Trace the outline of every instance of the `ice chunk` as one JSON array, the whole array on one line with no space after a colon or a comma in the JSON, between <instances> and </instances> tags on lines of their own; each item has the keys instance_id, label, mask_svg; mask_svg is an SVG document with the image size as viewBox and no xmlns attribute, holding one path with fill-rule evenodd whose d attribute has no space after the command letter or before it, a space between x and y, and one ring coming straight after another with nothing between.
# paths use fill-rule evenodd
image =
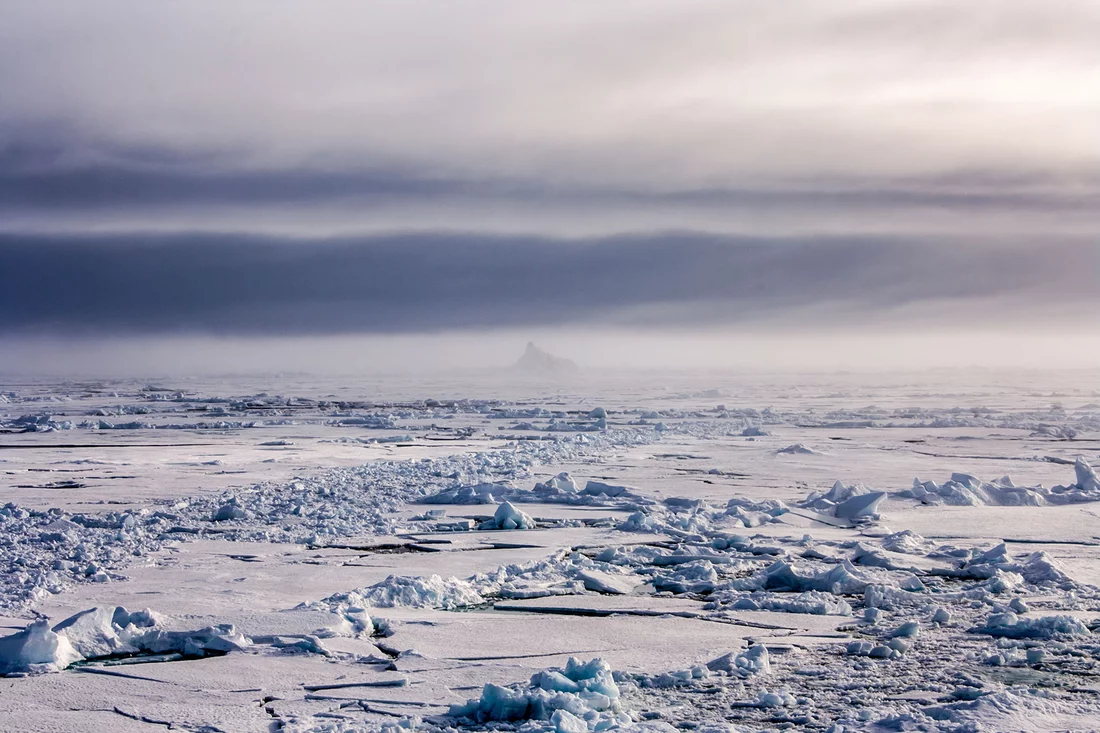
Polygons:
<instances>
[{"instance_id":1,"label":"ice chunk","mask_svg":"<svg viewBox=\"0 0 1100 733\"><path fill-rule=\"evenodd\" d=\"M746 677L770 673L769 655L766 647L762 644L756 644L739 653L729 653L707 663L706 668L713 672L724 672L728 674Z\"/></svg>"},{"instance_id":2,"label":"ice chunk","mask_svg":"<svg viewBox=\"0 0 1100 733\"><path fill-rule=\"evenodd\" d=\"M920 535L910 530L906 530L885 536L882 541L883 548L892 552L908 554L927 554L932 548L932 544Z\"/></svg>"},{"instance_id":3,"label":"ice chunk","mask_svg":"<svg viewBox=\"0 0 1100 733\"><path fill-rule=\"evenodd\" d=\"M885 492L875 492L868 488L860 485L846 485L838 480L829 491L824 494L813 492L798 506L852 521L858 521L875 518L878 504L885 496Z\"/></svg>"},{"instance_id":4,"label":"ice chunk","mask_svg":"<svg viewBox=\"0 0 1100 733\"><path fill-rule=\"evenodd\" d=\"M673 571L656 575L652 581L655 588L658 592L669 591L676 594L691 593L708 593L714 590L718 579L717 573L711 561L704 559L699 559L677 565Z\"/></svg>"},{"instance_id":5,"label":"ice chunk","mask_svg":"<svg viewBox=\"0 0 1100 733\"><path fill-rule=\"evenodd\" d=\"M450 708L448 717L475 723L535 720L553 722L556 730L573 732L574 719L586 721L585 728L575 728L578 732L611 728L614 723L631 723L631 717L621 713L620 694L610 667L602 659L594 659L586 663L570 657L564 669L556 668L537 673L532 677L527 685L514 685L510 688L488 683L483 689L481 697Z\"/></svg>"},{"instance_id":6,"label":"ice chunk","mask_svg":"<svg viewBox=\"0 0 1100 733\"><path fill-rule=\"evenodd\" d=\"M886 492L875 492L849 498L836 506L833 513L838 519L857 520L877 517L877 507L886 496Z\"/></svg>"},{"instance_id":7,"label":"ice chunk","mask_svg":"<svg viewBox=\"0 0 1100 733\"><path fill-rule=\"evenodd\" d=\"M482 604L485 600L471 583L454 578L444 579L437 575L417 577L390 575L384 580L369 587L334 595L310 605L330 608L338 612L354 609L363 609L371 607L408 607L453 609Z\"/></svg>"},{"instance_id":8,"label":"ice chunk","mask_svg":"<svg viewBox=\"0 0 1100 733\"><path fill-rule=\"evenodd\" d=\"M1088 628L1080 619L1067 615L1044 616L1031 618L1021 618L1013 612L991 614L983 625L969 629L973 632L998 637L1022 639L1022 638L1045 639L1063 636L1089 636L1091 633Z\"/></svg>"},{"instance_id":9,"label":"ice chunk","mask_svg":"<svg viewBox=\"0 0 1100 733\"><path fill-rule=\"evenodd\" d=\"M76 614L50 629L46 620L36 621L19 633L0 639L0 672L6 674L26 672L58 671L81 659L93 659L129 654L178 652L188 656L202 657L212 653L224 653L240 650L252 642L228 624L209 627L194 631L167 631L157 626L157 617L148 611L129 613L122 607L96 607Z\"/></svg>"},{"instance_id":10,"label":"ice chunk","mask_svg":"<svg viewBox=\"0 0 1100 733\"><path fill-rule=\"evenodd\" d=\"M915 620L911 620L902 624L888 634L888 638L913 638L919 635L920 630L920 626L919 622Z\"/></svg>"},{"instance_id":11,"label":"ice chunk","mask_svg":"<svg viewBox=\"0 0 1100 733\"><path fill-rule=\"evenodd\" d=\"M846 647L846 653L850 655L884 659L892 659L900 657L903 652L885 644L875 644L867 640L856 640L848 643Z\"/></svg>"},{"instance_id":12,"label":"ice chunk","mask_svg":"<svg viewBox=\"0 0 1100 733\"><path fill-rule=\"evenodd\" d=\"M785 689L778 692L772 692L764 691L759 694L755 701L756 705L763 708L784 707L792 706L796 704L796 699Z\"/></svg>"},{"instance_id":13,"label":"ice chunk","mask_svg":"<svg viewBox=\"0 0 1100 733\"><path fill-rule=\"evenodd\" d=\"M302 638L290 638L277 636L273 641L272 646L285 651L311 653L327 657L331 657L332 653L317 636L312 635L308 635Z\"/></svg>"},{"instance_id":14,"label":"ice chunk","mask_svg":"<svg viewBox=\"0 0 1100 733\"><path fill-rule=\"evenodd\" d=\"M586 485L583 491L584 494L601 496L618 497L633 493L629 487L618 485L609 484L595 480L589 480Z\"/></svg>"},{"instance_id":15,"label":"ice chunk","mask_svg":"<svg viewBox=\"0 0 1100 733\"><path fill-rule=\"evenodd\" d=\"M1100 478L1088 462L1082 457L1078 457L1075 463L1076 484L1079 489L1086 492L1096 492L1100 493Z\"/></svg>"},{"instance_id":16,"label":"ice chunk","mask_svg":"<svg viewBox=\"0 0 1100 733\"><path fill-rule=\"evenodd\" d=\"M609 573L588 569L584 569L577 572L577 578L583 582L585 589L595 592L608 594L623 595L630 594L638 584L627 577L613 575Z\"/></svg>"},{"instance_id":17,"label":"ice chunk","mask_svg":"<svg viewBox=\"0 0 1100 733\"><path fill-rule=\"evenodd\" d=\"M506 501L499 505L492 520L480 524L480 529L497 529L502 530L531 529L536 526L534 520L530 516L516 508L512 503Z\"/></svg>"},{"instance_id":18,"label":"ice chunk","mask_svg":"<svg viewBox=\"0 0 1100 733\"><path fill-rule=\"evenodd\" d=\"M558 491L573 493L579 492L579 488L569 472L561 472L543 484L543 485ZM538 485L536 485L536 490L538 489Z\"/></svg>"},{"instance_id":19,"label":"ice chunk","mask_svg":"<svg viewBox=\"0 0 1100 733\"><path fill-rule=\"evenodd\" d=\"M828 593L817 591L808 591L794 595L777 593L755 592L744 594L732 594L726 591L722 591L710 597L714 599L729 602L732 608L742 610L762 610L819 615L831 615L848 616L852 614L851 605L843 599Z\"/></svg>"},{"instance_id":20,"label":"ice chunk","mask_svg":"<svg viewBox=\"0 0 1100 733\"><path fill-rule=\"evenodd\" d=\"M816 455L817 451L807 447L801 443L797 443L777 450L776 453L781 454Z\"/></svg>"},{"instance_id":21,"label":"ice chunk","mask_svg":"<svg viewBox=\"0 0 1100 733\"><path fill-rule=\"evenodd\" d=\"M982 484L981 480L972 475L963 473L956 472L951 474L950 481L957 483L972 489L979 488Z\"/></svg>"},{"instance_id":22,"label":"ice chunk","mask_svg":"<svg viewBox=\"0 0 1100 733\"><path fill-rule=\"evenodd\" d=\"M869 581L847 559L827 571L816 575L801 575L792 564L784 560L779 560L766 568L763 573L739 582L740 586L749 588L754 587L763 590L800 592L813 590L822 591L837 595L855 594L864 591Z\"/></svg>"},{"instance_id":23,"label":"ice chunk","mask_svg":"<svg viewBox=\"0 0 1100 733\"><path fill-rule=\"evenodd\" d=\"M563 709L559 709L554 712L549 721L554 725L554 733L589 733L589 728L585 720Z\"/></svg>"},{"instance_id":24,"label":"ice chunk","mask_svg":"<svg viewBox=\"0 0 1100 733\"><path fill-rule=\"evenodd\" d=\"M465 505L488 504L497 503L495 498L515 490L505 484L491 483L481 483L476 485L466 486L461 486L445 490L421 499L421 503L432 504L458 504Z\"/></svg>"},{"instance_id":25,"label":"ice chunk","mask_svg":"<svg viewBox=\"0 0 1100 733\"><path fill-rule=\"evenodd\" d=\"M133 629L126 630L131 626L131 615L122 607L97 607L77 613L53 627L55 632L64 632L77 651L85 658L103 657L115 654L125 654L137 652L137 648L128 642L128 637L140 633ZM154 626L153 619L149 616L142 619L141 626Z\"/></svg>"},{"instance_id":26,"label":"ice chunk","mask_svg":"<svg viewBox=\"0 0 1100 733\"><path fill-rule=\"evenodd\" d=\"M246 518L247 515L245 511L239 504L235 497L218 508L212 517L212 521L219 522Z\"/></svg>"},{"instance_id":27,"label":"ice chunk","mask_svg":"<svg viewBox=\"0 0 1100 733\"><path fill-rule=\"evenodd\" d=\"M656 531L657 527L655 519L651 516L641 511L636 511L625 520L619 523L615 529L626 532L651 532Z\"/></svg>"},{"instance_id":28,"label":"ice chunk","mask_svg":"<svg viewBox=\"0 0 1100 733\"><path fill-rule=\"evenodd\" d=\"M39 619L29 625L24 630L8 636L0 637L0 673L5 675L55 671L62 670L82 658L66 637L51 630L47 619Z\"/></svg>"}]
</instances>

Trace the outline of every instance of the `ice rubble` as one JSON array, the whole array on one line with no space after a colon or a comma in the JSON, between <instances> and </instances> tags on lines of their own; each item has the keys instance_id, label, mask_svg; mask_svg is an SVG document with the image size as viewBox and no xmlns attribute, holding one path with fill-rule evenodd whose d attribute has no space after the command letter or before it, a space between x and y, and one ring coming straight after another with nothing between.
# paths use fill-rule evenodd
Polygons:
<instances>
[{"instance_id":1,"label":"ice rubble","mask_svg":"<svg viewBox=\"0 0 1100 733\"><path fill-rule=\"evenodd\" d=\"M467 505L494 504L501 498L513 495L517 490L505 484L489 483L480 483L473 485L450 488L420 499L420 503L429 504L444 504Z\"/></svg>"},{"instance_id":2,"label":"ice rubble","mask_svg":"<svg viewBox=\"0 0 1100 733\"><path fill-rule=\"evenodd\" d=\"M1056 698L1049 690L1018 688L987 692L974 699L924 707L919 713L923 730L968 733L972 731L1046 731L1067 729L1064 716L1080 715L1071 701ZM894 730L906 730L900 724L907 722L896 716L899 726ZM914 725L911 730L920 730Z\"/></svg>"},{"instance_id":3,"label":"ice rubble","mask_svg":"<svg viewBox=\"0 0 1100 733\"><path fill-rule=\"evenodd\" d=\"M821 591L836 595L850 595L861 593L872 582L864 572L845 560L819 573L803 573L793 564L785 560L778 560L760 572L749 578L734 582L733 587L743 590L758 590L792 592Z\"/></svg>"},{"instance_id":4,"label":"ice rubble","mask_svg":"<svg viewBox=\"0 0 1100 733\"><path fill-rule=\"evenodd\" d=\"M922 481L915 479L911 488L896 493L898 497L918 499L927 504L943 504L961 506L1034 506L1057 505L1096 501L1100 500L1100 479L1090 464L1082 457L1078 457L1074 465L1076 482L1067 486L1056 486L1048 490L1041 485L1033 487L1017 487L1008 475L987 483L972 475L957 472L941 485L933 481Z\"/></svg>"},{"instance_id":5,"label":"ice rubble","mask_svg":"<svg viewBox=\"0 0 1100 733\"><path fill-rule=\"evenodd\" d=\"M76 614L52 627L46 619L38 619L19 632L0 638L0 674L28 674L60 671L79 661L130 655L178 653L191 658L236 651L251 645L251 641L229 625L218 625L194 631L170 631L162 628L160 618L148 610L131 613L120 607L96 607Z\"/></svg>"},{"instance_id":6,"label":"ice rubble","mask_svg":"<svg viewBox=\"0 0 1100 733\"><path fill-rule=\"evenodd\" d=\"M333 595L319 601L305 604L310 607L324 608L343 614L349 609L388 608L397 607L438 608L448 610L483 604L485 600L472 583L454 578L443 579L439 575L423 576L404 576L390 575L384 580L371 586Z\"/></svg>"},{"instance_id":7,"label":"ice rubble","mask_svg":"<svg viewBox=\"0 0 1100 733\"><path fill-rule=\"evenodd\" d=\"M824 514L851 521L864 521L877 519L877 507L886 496L886 492L878 492L861 485L845 485L838 479L827 493L813 492L798 506Z\"/></svg>"},{"instance_id":8,"label":"ice rubble","mask_svg":"<svg viewBox=\"0 0 1100 733\"><path fill-rule=\"evenodd\" d=\"M533 467L541 464L582 460L651 440L652 436L629 430L612 430L598 435L565 437L519 444L509 449L415 460L377 461L355 467L333 469L314 477L188 498L137 511L70 514L55 509L43 511L7 504L0 509L0 609L17 609L77 582L106 582L118 577L112 572L172 541L186 540L213 530L226 539L323 544L331 538L389 533L401 524L396 509L452 486L481 484L529 476ZM577 503L601 504L627 499L626 491L610 498L599 484L591 493L570 494L567 481L559 474L552 490L562 497L576 496ZM536 502L548 499L530 491Z\"/></svg>"},{"instance_id":9,"label":"ice rubble","mask_svg":"<svg viewBox=\"0 0 1100 733\"><path fill-rule=\"evenodd\" d=\"M799 455L816 455L819 453L801 443L796 443L776 450L776 454Z\"/></svg>"},{"instance_id":10,"label":"ice rubble","mask_svg":"<svg viewBox=\"0 0 1100 733\"><path fill-rule=\"evenodd\" d=\"M419 716L405 717L380 721L350 720L343 716L336 718L320 719L313 717L301 721L289 720L282 724L280 730L286 733L406 733L410 731L424 731L434 733L440 729L436 726L424 723Z\"/></svg>"},{"instance_id":11,"label":"ice rubble","mask_svg":"<svg viewBox=\"0 0 1100 733\"><path fill-rule=\"evenodd\" d=\"M597 506L614 505L619 501L630 500L635 503L650 503L638 496L637 492L629 487L612 485L590 479L582 490L568 472L562 472L544 482L537 482L531 490L517 488L505 483L484 483L451 487L420 499L421 504L459 504L463 505L492 504L500 501L548 503Z\"/></svg>"},{"instance_id":12,"label":"ice rubble","mask_svg":"<svg viewBox=\"0 0 1100 733\"><path fill-rule=\"evenodd\" d=\"M1000 575L1016 575L1025 582L1039 586L1056 586L1069 589L1074 585L1074 581L1050 555L1042 551L1022 554L1014 559L1010 554L1006 543L1001 543L991 549L963 559L959 567L953 570L933 570L934 574L977 579L990 579Z\"/></svg>"},{"instance_id":13,"label":"ice rubble","mask_svg":"<svg viewBox=\"0 0 1100 733\"><path fill-rule=\"evenodd\" d=\"M782 501L773 499L758 501L736 498L729 499L725 509L711 507L702 499L686 499L682 497L669 497L659 505L651 504L640 509L616 526L619 531L631 532L661 533L684 539L695 537L710 536L717 542L722 540L721 527L751 528L778 521L789 509Z\"/></svg>"},{"instance_id":14,"label":"ice rubble","mask_svg":"<svg viewBox=\"0 0 1100 733\"><path fill-rule=\"evenodd\" d=\"M74 581L109 582L113 577L109 569L127 564L135 558L159 549L163 543L160 529L171 525L156 512L106 512L98 514L67 514L55 509L43 511L23 508L10 503L0 508L0 608L14 609L52 593L58 593Z\"/></svg>"},{"instance_id":15,"label":"ice rubble","mask_svg":"<svg viewBox=\"0 0 1100 733\"><path fill-rule=\"evenodd\" d=\"M573 733L607 729L615 724L630 724L634 720L621 709L619 689L609 665L599 658L586 662L571 657L564 668L553 668L536 673L527 684L504 687L492 684L486 684L480 697L450 708L448 715L456 720L479 724L491 721L510 721L539 720L551 722L558 731Z\"/></svg>"},{"instance_id":16,"label":"ice rubble","mask_svg":"<svg viewBox=\"0 0 1100 733\"><path fill-rule=\"evenodd\" d=\"M614 595L629 594L646 579L633 574L632 569L625 569L603 559L603 554L591 559L582 553L563 549L544 559L521 564L507 564L487 573L476 574L469 581L482 596L509 599L522 599L589 592Z\"/></svg>"},{"instance_id":17,"label":"ice rubble","mask_svg":"<svg viewBox=\"0 0 1100 733\"><path fill-rule=\"evenodd\" d=\"M911 530L905 530L890 534L883 538L881 542L883 549L900 554L926 555L934 549L934 544Z\"/></svg>"},{"instance_id":18,"label":"ice rubble","mask_svg":"<svg viewBox=\"0 0 1100 733\"><path fill-rule=\"evenodd\" d=\"M744 677L767 674L771 669L769 654L765 645L761 644L756 644L741 652L726 654L707 663L706 668L713 672L724 672L728 674Z\"/></svg>"},{"instance_id":19,"label":"ice rubble","mask_svg":"<svg viewBox=\"0 0 1100 733\"><path fill-rule=\"evenodd\" d=\"M728 591L712 596L716 602L726 603L729 608L736 610L757 610L822 615L850 616L853 608L846 600L830 593L818 591L806 591L799 593L785 594L766 592L737 593Z\"/></svg>"},{"instance_id":20,"label":"ice rubble","mask_svg":"<svg viewBox=\"0 0 1100 733\"><path fill-rule=\"evenodd\" d=\"M1021 617L1011 612L991 614L981 625L971 628L971 632L997 637L1020 639L1048 639L1069 636L1091 636L1089 628L1078 618L1067 615L1061 615L1030 617Z\"/></svg>"},{"instance_id":21,"label":"ice rubble","mask_svg":"<svg viewBox=\"0 0 1100 733\"><path fill-rule=\"evenodd\" d=\"M629 675L630 679L642 688L672 688L702 684L712 685L716 682L720 684L723 677L741 680L769 674L771 670L770 657L765 645L757 643L740 652L730 652L703 664L680 670L653 675L639 674Z\"/></svg>"}]
</instances>

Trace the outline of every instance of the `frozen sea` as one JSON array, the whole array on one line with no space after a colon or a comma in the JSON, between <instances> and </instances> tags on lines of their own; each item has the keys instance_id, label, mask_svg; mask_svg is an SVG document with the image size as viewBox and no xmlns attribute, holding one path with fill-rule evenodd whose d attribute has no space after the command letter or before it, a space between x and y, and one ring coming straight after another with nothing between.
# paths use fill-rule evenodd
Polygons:
<instances>
[{"instance_id":1,"label":"frozen sea","mask_svg":"<svg viewBox=\"0 0 1100 733\"><path fill-rule=\"evenodd\" d=\"M537 378L507 370L429 377L248 376L101 381L0 380L0 731L286 731L295 733L397 730L642 731L1100 731L1100 480L1100 373L1080 371L943 370L909 374L580 374Z\"/></svg>"}]
</instances>

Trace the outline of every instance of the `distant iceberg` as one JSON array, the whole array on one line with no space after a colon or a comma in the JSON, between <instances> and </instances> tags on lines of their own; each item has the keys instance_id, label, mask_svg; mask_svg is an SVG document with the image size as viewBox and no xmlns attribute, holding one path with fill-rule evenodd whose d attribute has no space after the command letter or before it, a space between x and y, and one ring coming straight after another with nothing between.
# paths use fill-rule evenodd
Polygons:
<instances>
[{"instance_id":1,"label":"distant iceberg","mask_svg":"<svg viewBox=\"0 0 1100 733\"><path fill-rule=\"evenodd\" d=\"M578 371L578 365L570 359L559 357L542 350L532 342L528 342L525 352L515 364L513 368L530 373L570 373Z\"/></svg>"}]
</instances>

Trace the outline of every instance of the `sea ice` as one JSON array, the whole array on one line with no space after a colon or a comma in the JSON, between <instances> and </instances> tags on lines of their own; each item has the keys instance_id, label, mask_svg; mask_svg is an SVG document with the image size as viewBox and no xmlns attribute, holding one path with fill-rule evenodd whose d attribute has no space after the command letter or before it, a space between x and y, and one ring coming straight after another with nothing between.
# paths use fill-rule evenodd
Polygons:
<instances>
[{"instance_id":1,"label":"sea ice","mask_svg":"<svg viewBox=\"0 0 1100 733\"><path fill-rule=\"evenodd\" d=\"M633 722L629 715L623 713L619 700L620 692L609 665L600 658L584 662L571 657L564 668L553 668L536 673L526 685L514 685L507 687L491 684L486 684L480 697L450 708L448 715L457 720L480 724L490 721L513 721L536 720L552 721L556 725L564 721L573 726L573 719L586 721L584 731L605 730L617 724L629 724ZM560 710L563 714L552 720Z\"/></svg>"},{"instance_id":2,"label":"sea ice","mask_svg":"<svg viewBox=\"0 0 1100 733\"><path fill-rule=\"evenodd\" d=\"M816 455L818 452L810 448L801 443L796 443L777 450L776 454L807 455Z\"/></svg>"},{"instance_id":3,"label":"sea ice","mask_svg":"<svg viewBox=\"0 0 1100 733\"><path fill-rule=\"evenodd\" d=\"M985 634L996 637L1019 639L1046 639L1070 636L1090 636L1090 629L1079 619L1068 615L1059 615L1022 618L1011 612L991 614L983 624L970 629L971 632Z\"/></svg>"},{"instance_id":4,"label":"sea ice","mask_svg":"<svg viewBox=\"0 0 1100 733\"><path fill-rule=\"evenodd\" d=\"M764 644L756 644L741 652L732 652L721 656L707 663L706 668L713 672L721 672L742 677L747 677L769 673L771 669L769 654Z\"/></svg>"},{"instance_id":5,"label":"sea ice","mask_svg":"<svg viewBox=\"0 0 1100 733\"><path fill-rule=\"evenodd\" d=\"M160 618L148 610L132 613L121 607L96 607L78 613L50 628L46 619L38 619L21 632L0 638L0 673L9 674L59 671L78 661L122 655L178 653L194 657L237 651L251 645L251 640L236 631L232 625L224 624L191 631L173 631L162 628Z\"/></svg>"},{"instance_id":6,"label":"sea ice","mask_svg":"<svg viewBox=\"0 0 1100 733\"><path fill-rule=\"evenodd\" d=\"M0 638L0 674L6 675L58 671L81 659L81 655L75 650L65 635L57 633L50 629L48 619L39 619L29 625L22 631Z\"/></svg>"},{"instance_id":7,"label":"sea ice","mask_svg":"<svg viewBox=\"0 0 1100 733\"><path fill-rule=\"evenodd\" d=\"M308 605L312 607L323 607L341 613L350 608L366 609L372 607L379 608L402 607L453 609L481 604L486 601L469 582L454 578L444 579L437 575L417 577L389 575L385 580L368 587L334 595Z\"/></svg>"},{"instance_id":8,"label":"sea ice","mask_svg":"<svg viewBox=\"0 0 1100 733\"><path fill-rule=\"evenodd\" d=\"M498 506L493 518L481 524L478 529L487 530L495 529L500 530L533 529L536 525L532 517L521 511L509 502L505 501Z\"/></svg>"}]
</instances>

